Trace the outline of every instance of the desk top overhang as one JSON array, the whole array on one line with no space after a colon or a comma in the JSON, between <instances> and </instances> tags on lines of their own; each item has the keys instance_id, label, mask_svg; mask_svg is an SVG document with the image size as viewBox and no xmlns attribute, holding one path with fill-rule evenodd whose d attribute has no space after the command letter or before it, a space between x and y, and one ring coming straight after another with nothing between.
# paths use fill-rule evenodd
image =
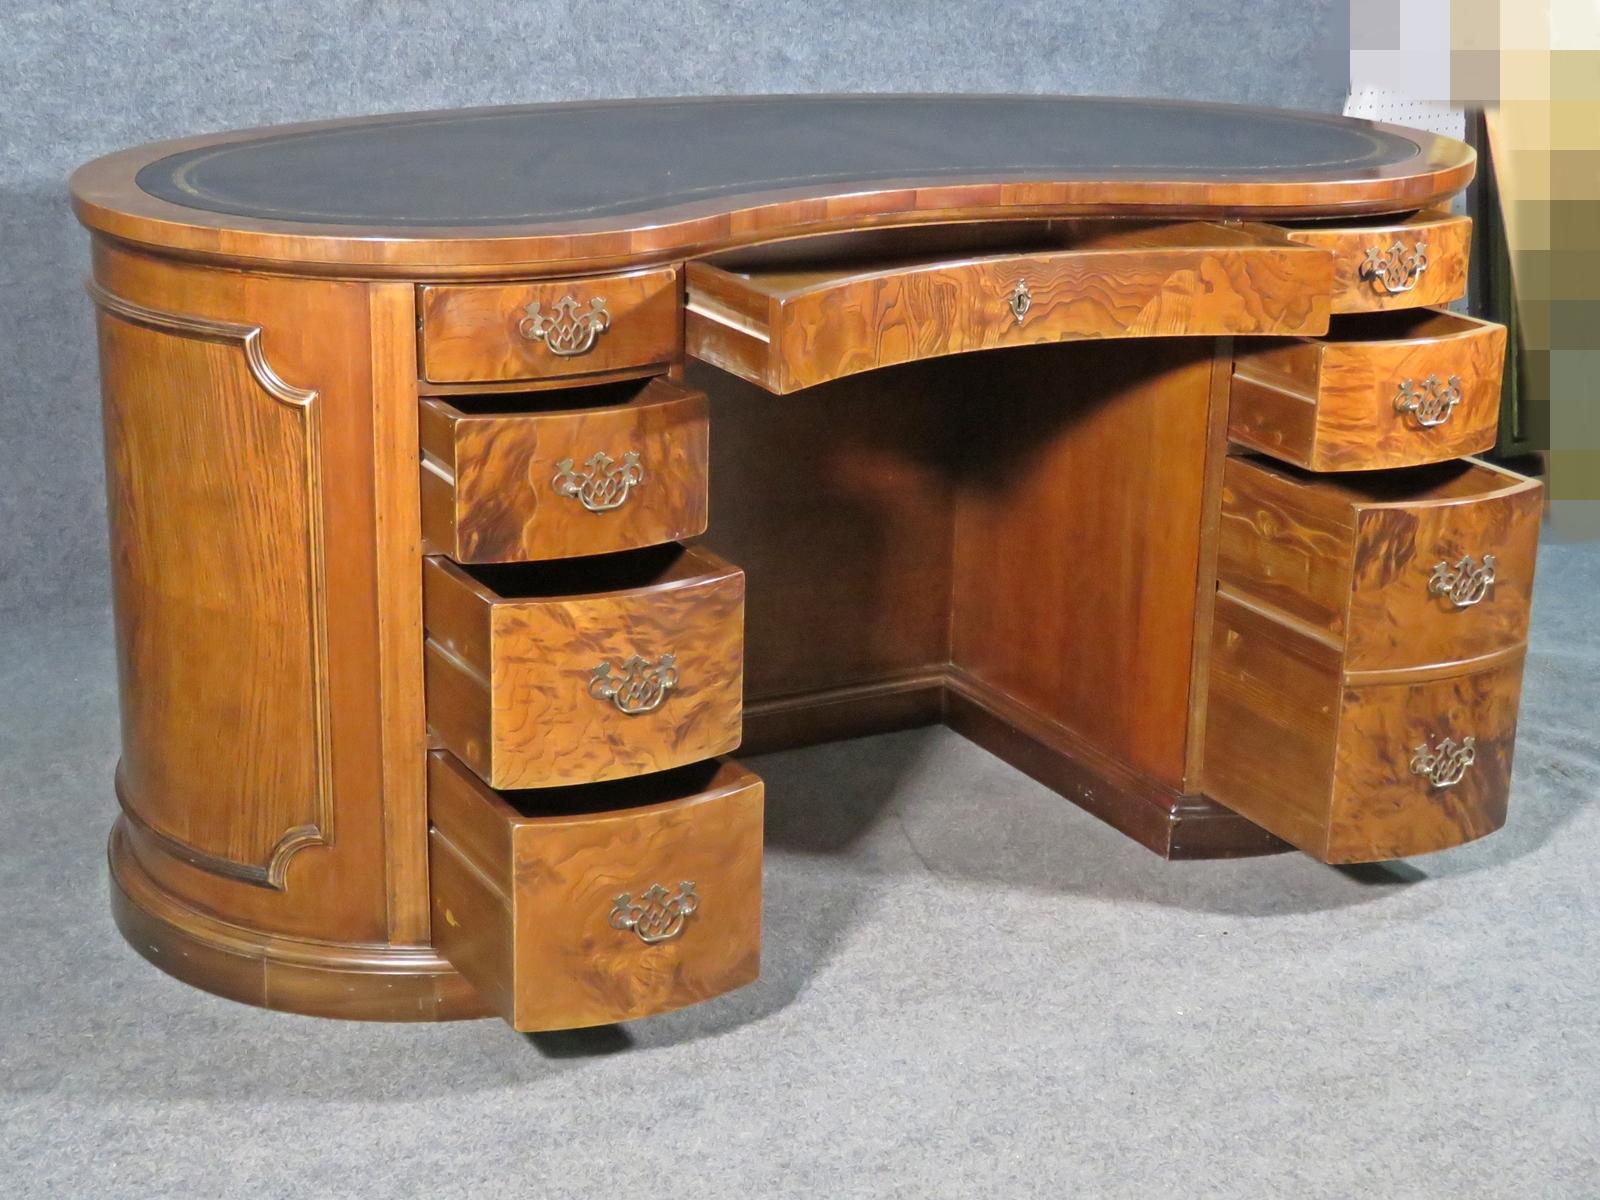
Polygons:
<instances>
[{"instance_id":1,"label":"desk top overhang","mask_svg":"<svg viewBox=\"0 0 1600 1200\"><path fill-rule=\"evenodd\" d=\"M875 95L699 98L546 104L316 122L155 143L98 159L74 174L71 187L79 217L100 233L176 255L358 277L563 272L696 256L740 245L864 226L1083 216L1289 219L1403 212L1428 206L1461 190L1474 174L1474 152L1456 140L1366 120L1223 105L1076 97Z\"/></svg>"}]
</instances>

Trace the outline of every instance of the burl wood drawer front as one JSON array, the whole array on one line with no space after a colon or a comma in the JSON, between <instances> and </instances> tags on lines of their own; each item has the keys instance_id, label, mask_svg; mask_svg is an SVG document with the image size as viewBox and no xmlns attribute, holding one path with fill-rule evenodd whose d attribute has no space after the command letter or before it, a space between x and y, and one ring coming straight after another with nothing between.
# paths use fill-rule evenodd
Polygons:
<instances>
[{"instance_id":1,"label":"burl wood drawer front","mask_svg":"<svg viewBox=\"0 0 1600 1200\"><path fill-rule=\"evenodd\" d=\"M1316 222L1282 229L1291 240L1332 251L1335 259L1332 310L1337 314L1448 304L1466 294L1469 269L1472 219L1440 210L1427 210L1397 221L1381 219L1362 223Z\"/></svg>"},{"instance_id":2,"label":"burl wood drawer front","mask_svg":"<svg viewBox=\"0 0 1600 1200\"><path fill-rule=\"evenodd\" d=\"M1406 471L1323 477L1245 457L1232 457L1225 466L1220 526L1218 575L1220 586L1305 624L1343 648L1344 670L1377 671L1460 663L1520 645L1526 638L1542 503L1541 484L1501 468L1469 460Z\"/></svg>"},{"instance_id":3,"label":"burl wood drawer front","mask_svg":"<svg viewBox=\"0 0 1600 1200\"><path fill-rule=\"evenodd\" d=\"M465 975L491 1006L519 1031L582 1027L634 1019L686 1006L750 983L759 976L764 788L758 777L730 762L712 762L642 779L532 793L496 793L445 752L435 751L429 762L430 878L433 939L439 953Z\"/></svg>"},{"instance_id":4,"label":"burl wood drawer front","mask_svg":"<svg viewBox=\"0 0 1600 1200\"><path fill-rule=\"evenodd\" d=\"M899 248L887 263L872 241L829 240L814 248L803 242L687 264L686 352L780 395L877 367L970 351L1088 338L1189 335L1321 333L1327 326L1332 256L1290 241L1269 227L1058 221L1025 251L973 256L940 241L920 253Z\"/></svg>"},{"instance_id":5,"label":"burl wood drawer front","mask_svg":"<svg viewBox=\"0 0 1600 1200\"><path fill-rule=\"evenodd\" d=\"M534 788L601 781L671 768L732 751L741 740L744 573L703 549L671 546L591 559L465 569L437 555L424 560L427 720L438 739L495 788Z\"/></svg>"},{"instance_id":6,"label":"burl wood drawer front","mask_svg":"<svg viewBox=\"0 0 1600 1200\"><path fill-rule=\"evenodd\" d=\"M1241 444L1314 471L1370 470L1443 461L1492 448L1497 436L1506 334L1503 326L1442 311L1420 310L1412 313L1336 318L1325 337L1237 344L1230 402L1230 438Z\"/></svg>"},{"instance_id":7,"label":"burl wood drawer front","mask_svg":"<svg viewBox=\"0 0 1600 1200\"><path fill-rule=\"evenodd\" d=\"M615 275L569 280L505 284L424 285L419 288L419 361L422 378L433 383L497 382L636 372L668 364L677 357L681 325L677 268L671 267Z\"/></svg>"},{"instance_id":8,"label":"burl wood drawer front","mask_svg":"<svg viewBox=\"0 0 1600 1200\"><path fill-rule=\"evenodd\" d=\"M1505 820L1523 661L1522 646L1480 660L1469 670L1349 673L1341 670L1340 649L1238 598L1220 593L1213 627L1205 737L1204 784L1206 794L1323 861L1335 863L1374 861L1425 853L1462 844L1497 830Z\"/></svg>"},{"instance_id":9,"label":"burl wood drawer front","mask_svg":"<svg viewBox=\"0 0 1600 1200\"><path fill-rule=\"evenodd\" d=\"M611 385L562 395L561 409L506 411L505 397L423 399L420 413L422 525L428 549L464 563L530 561L599 554L661 544L700 535L707 525L708 418L706 396L658 378L646 384ZM582 407L568 407L575 397L591 402Z\"/></svg>"}]
</instances>

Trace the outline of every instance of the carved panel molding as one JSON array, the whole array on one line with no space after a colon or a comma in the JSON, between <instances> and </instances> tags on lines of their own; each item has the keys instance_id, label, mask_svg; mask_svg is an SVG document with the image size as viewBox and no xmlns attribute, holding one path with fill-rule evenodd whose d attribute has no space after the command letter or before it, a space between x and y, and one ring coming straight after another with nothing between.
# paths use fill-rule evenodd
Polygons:
<instances>
[{"instance_id":1,"label":"carved panel molding","mask_svg":"<svg viewBox=\"0 0 1600 1200\"><path fill-rule=\"evenodd\" d=\"M282 890L291 858L305 847L333 844L333 821L319 393L287 384L264 358L261 327L147 308L90 283L88 289L102 316L102 359L123 359L106 399L113 566L121 647L124 758L117 771L117 801L139 832L173 856L212 874ZM155 511L188 499L191 521L213 520L210 539L195 531L189 544L149 538ZM128 336L130 326L183 344ZM121 415L127 405L142 410L138 426ZM233 363L203 348L226 347Z\"/></svg>"}]
</instances>

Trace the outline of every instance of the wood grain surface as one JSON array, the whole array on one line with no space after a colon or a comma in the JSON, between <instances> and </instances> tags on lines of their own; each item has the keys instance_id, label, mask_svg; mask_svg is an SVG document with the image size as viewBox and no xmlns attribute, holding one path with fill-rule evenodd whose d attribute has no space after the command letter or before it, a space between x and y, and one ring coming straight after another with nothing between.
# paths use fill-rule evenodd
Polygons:
<instances>
[{"instance_id":1,"label":"wood grain surface","mask_svg":"<svg viewBox=\"0 0 1600 1200\"><path fill-rule=\"evenodd\" d=\"M1447 304L1466 295L1470 263L1472 218L1433 208L1400 219L1373 218L1355 222L1334 219L1280 228L1291 240L1333 251L1335 258L1332 309L1334 313L1354 313ZM1367 267L1369 250L1378 250L1380 258L1389 256L1398 242L1402 257L1424 245L1427 267L1416 277L1415 286L1405 291L1389 291Z\"/></svg>"},{"instance_id":2,"label":"wood grain surface","mask_svg":"<svg viewBox=\"0 0 1600 1200\"><path fill-rule=\"evenodd\" d=\"M1345 687L1340 700L1340 729L1324 860L1331 862L1375 861L1420 854L1463 844L1501 828L1506 818L1523 663L1520 649L1504 662L1468 673L1441 678ZM1437 787L1408 768L1417 746L1437 746L1446 736L1459 743L1470 736L1475 744L1473 762L1454 786Z\"/></svg>"},{"instance_id":3,"label":"wood grain surface","mask_svg":"<svg viewBox=\"0 0 1600 1200\"><path fill-rule=\"evenodd\" d=\"M707 526L708 407L704 396L661 378L644 384L539 396L550 406L523 405L519 412L507 399L487 397L477 400L424 399L421 408L421 476L422 528L429 550L465 563L536 561L628 550L698 536ZM578 493L588 476L613 476L628 473L619 495L591 494L586 504Z\"/></svg>"},{"instance_id":4,"label":"wood grain surface","mask_svg":"<svg viewBox=\"0 0 1600 1200\"><path fill-rule=\"evenodd\" d=\"M1330 640L1322 640L1224 591L1218 594L1212 631L1204 764L1204 793L1315 857L1325 854L1333 784L1333 760L1338 739L1341 649Z\"/></svg>"},{"instance_id":5,"label":"wood grain surface","mask_svg":"<svg viewBox=\"0 0 1600 1200\"><path fill-rule=\"evenodd\" d=\"M602 560L480 569L476 576L438 556L424 563L424 618L428 635L426 680L429 723L437 737L495 788L529 788L608 780L682 765L731 751L739 744L743 683L743 573L705 550L670 547ZM664 670L668 654L677 683L654 711L627 713L590 690L598 667L607 665L612 678L625 674L629 660L640 656L650 671Z\"/></svg>"},{"instance_id":6,"label":"wood grain surface","mask_svg":"<svg viewBox=\"0 0 1600 1200\"><path fill-rule=\"evenodd\" d=\"M282 889L290 855L332 837L321 514L320 414L316 394L283 384L262 355L258 327L159 313L98 290L109 504L124 746L117 777L117 795L129 817L189 862L220 874Z\"/></svg>"},{"instance_id":7,"label":"wood grain surface","mask_svg":"<svg viewBox=\"0 0 1600 1200\"><path fill-rule=\"evenodd\" d=\"M388 713L405 714L404 698L378 685L380 660L395 628L374 620L379 604L374 405L398 402L373 370L375 323L389 329L391 313L370 285L215 270L145 257L122 245L95 243L96 286L137 318L102 317L117 346L103 380L109 419L108 473L117 639L132 720L124 726L122 794L129 811L152 814L176 839L133 817L122 825L126 853L178 913L201 912L264 939L270 955L281 939L318 939L336 956L417 935L405 905L392 909L388 881L408 871L407 845L385 842L386 775L380 768ZM307 411L273 397L262 371L294 395L316 394ZM175 944L191 945L212 935L193 922L169 932ZM317 504L305 457L310 436L318 442ZM282 836L311 820L331 841ZM271 845L283 848L275 887L272 861L256 853ZM386 986L377 970L361 978L375 992ZM320 659L312 643L319 624L325 635ZM320 554L323 585L310 590Z\"/></svg>"},{"instance_id":8,"label":"wood grain surface","mask_svg":"<svg viewBox=\"0 0 1600 1200\"><path fill-rule=\"evenodd\" d=\"M1238 343L1229 436L1245 446L1315 471L1372 470L1442 461L1491 449L1497 437L1506 333L1502 326L1456 314L1426 309L1393 315L1337 318L1324 338ZM1413 415L1396 410L1399 395L1424 393L1430 384L1454 387L1460 398L1441 425L1422 427Z\"/></svg>"},{"instance_id":9,"label":"wood grain surface","mask_svg":"<svg viewBox=\"0 0 1600 1200\"><path fill-rule=\"evenodd\" d=\"M1195 615L1212 378L1212 347L1208 342L1173 340L1147 343L1135 359L1121 346L1095 342L1043 347L965 362L959 483L956 497L952 661L969 674L1169 788L1184 787L1190 665L1195 649Z\"/></svg>"},{"instance_id":10,"label":"wood grain surface","mask_svg":"<svg viewBox=\"0 0 1600 1200\"><path fill-rule=\"evenodd\" d=\"M421 372L426 381L441 383L545 379L663 368L678 355L681 327L677 268L672 267L606 276L523 284L426 285L419 288ZM599 300L610 318L586 351L568 357L551 351L549 338L530 337L524 332L530 304L545 316L558 313L558 305L570 297L584 314Z\"/></svg>"},{"instance_id":11,"label":"wood grain surface","mask_svg":"<svg viewBox=\"0 0 1600 1200\"><path fill-rule=\"evenodd\" d=\"M795 261L796 247L782 247L779 259L755 251L716 262L691 262L687 269L686 352L780 394L876 367L976 350L1090 338L1191 335L1321 333L1327 326L1330 259L1272 234L1206 224L1150 225L1064 222L1035 253L964 257L947 245L928 256L901 252L890 262L834 257L817 266ZM1020 320L1011 303L1019 284L1027 289L1027 307Z\"/></svg>"},{"instance_id":12,"label":"wood grain surface","mask_svg":"<svg viewBox=\"0 0 1600 1200\"><path fill-rule=\"evenodd\" d=\"M1320 477L1258 459L1234 457L1225 469L1219 547L1219 595L1213 633L1203 775L1206 793L1325 862L1362 862L1430 852L1475 839L1500 827L1505 815L1541 506L1541 485L1501 468L1471 460L1400 470ZM1474 761L1459 781L1434 782L1412 770L1418 747L1437 747L1444 738L1474 740ZM1442 570L1478 571L1493 566L1493 584L1456 593L1431 586Z\"/></svg>"},{"instance_id":13,"label":"wood grain surface","mask_svg":"<svg viewBox=\"0 0 1600 1200\"><path fill-rule=\"evenodd\" d=\"M1542 502L1540 485L1504 469L1477 462L1443 464L1435 468L1320 478L1248 458L1234 457L1226 465L1220 526L1219 580L1230 590L1307 624L1344 647L1347 670L1387 670L1461 662L1521 644L1525 640ZM1466 555L1479 567L1489 555L1495 559L1495 581L1480 600L1461 608L1429 588L1438 566L1454 567Z\"/></svg>"},{"instance_id":14,"label":"wood grain surface","mask_svg":"<svg viewBox=\"0 0 1600 1200\"><path fill-rule=\"evenodd\" d=\"M762 888L763 784L734 763L723 762L582 791L496 794L445 752L434 752L429 763L434 925L439 952L474 983L488 1003L519 1031L573 1028L634 1019L692 1004L752 982L759 975ZM672 936L648 943L612 916L623 896L631 905L648 904L652 887L663 887L669 904L688 884L696 905ZM670 922L654 936L673 932Z\"/></svg>"}]
</instances>

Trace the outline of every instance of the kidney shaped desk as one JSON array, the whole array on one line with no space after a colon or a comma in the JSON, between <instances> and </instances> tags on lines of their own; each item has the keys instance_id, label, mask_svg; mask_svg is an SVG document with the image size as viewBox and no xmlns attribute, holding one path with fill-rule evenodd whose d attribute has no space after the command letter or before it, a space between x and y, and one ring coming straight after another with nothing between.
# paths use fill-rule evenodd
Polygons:
<instances>
[{"instance_id":1,"label":"kidney shaped desk","mask_svg":"<svg viewBox=\"0 0 1600 1200\"><path fill-rule=\"evenodd\" d=\"M191 984L272 1008L347 1017L423 1020L497 1013L525 1031L635 1019L750 982L760 967L763 787L732 755L942 721L1164 856L1242 856L1293 847L1333 864L1419 854L1484 836L1504 821L1541 499L1536 484L1470 457L1495 443L1504 329L1442 308L1464 293L1470 228L1444 206L1472 177L1472 151L1449 138L1340 118L1204 105L1053 97L757 97L549 105L339 121L169 142L98 159L73 177L76 212L93 233L122 722L111 862L115 918L138 951Z\"/></svg>"}]
</instances>

